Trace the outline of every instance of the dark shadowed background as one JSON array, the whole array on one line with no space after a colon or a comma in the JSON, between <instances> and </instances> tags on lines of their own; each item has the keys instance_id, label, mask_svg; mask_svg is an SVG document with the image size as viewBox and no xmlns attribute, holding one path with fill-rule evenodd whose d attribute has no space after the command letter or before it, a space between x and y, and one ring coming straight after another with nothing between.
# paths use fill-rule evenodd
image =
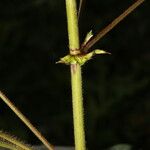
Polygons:
<instances>
[{"instance_id":1,"label":"dark shadowed background","mask_svg":"<svg viewBox=\"0 0 150 150\"><path fill-rule=\"evenodd\" d=\"M68 43L65 10L65 0L0 0L0 88L32 122L48 139L54 145L74 145L73 136L72 109L70 83L70 73L69 66L58 64L56 66L55 62L68 53ZM130 15L93 47L104 49L112 53L112 55L97 56L86 64L83 68L83 80L84 96L85 116L86 134L87 144L90 150L97 150L106 148L119 143L127 143L133 145L135 149L147 150L150 149L150 43L150 17L149 13L150 7L150 2L147 1ZM120 1L118 0L87 0L82 15L80 22L80 36L81 42L88 31L92 30L96 33L126 9L130 5L135 1L133 0ZM32 144L41 144L36 138L2 101L0 101L0 130L6 131Z\"/></svg>"}]
</instances>

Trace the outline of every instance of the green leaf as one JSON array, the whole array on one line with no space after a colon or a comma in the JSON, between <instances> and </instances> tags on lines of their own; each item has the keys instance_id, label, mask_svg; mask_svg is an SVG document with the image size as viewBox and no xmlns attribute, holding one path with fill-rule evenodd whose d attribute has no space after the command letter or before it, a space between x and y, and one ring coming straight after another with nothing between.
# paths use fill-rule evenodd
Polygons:
<instances>
[{"instance_id":1,"label":"green leaf","mask_svg":"<svg viewBox=\"0 0 150 150\"><path fill-rule=\"evenodd\" d=\"M82 57L82 62L81 60L80 65L82 65L89 60L93 58L92 57L96 55L97 54L112 54L103 50L97 49L95 50L91 51L93 52L88 53Z\"/></svg>"},{"instance_id":2,"label":"green leaf","mask_svg":"<svg viewBox=\"0 0 150 150\"><path fill-rule=\"evenodd\" d=\"M68 64L69 65L71 61L72 57L71 59L71 55L67 55L61 58L60 59L58 62L55 63L58 64L56 63L61 63Z\"/></svg>"},{"instance_id":3,"label":"green leaf","mask_svg":"<svg viewBox=\"0 0 150 150\"><path fill-rule=\"evenodd\" d=\"M95 50L92 51L92 52L82 55L67 55L62 58L59 58L61 59L57 62L55 63L63 63L68 65L73 64L77 64L77 63L81 65L86 64L84 63L91 59L94 55L99 54L112 54L103 50L97 49Z\"/></svg>"},{"instance_id":4,"label":"green leaf","mask_svg":"<svg viewBox=\"0 0 150 150\"><path fill-rule=\"evenodd\" d=\"M92 51L93 52L96 54L112 54L104 50L97 49Z\"/></svg>"}]
</instances>

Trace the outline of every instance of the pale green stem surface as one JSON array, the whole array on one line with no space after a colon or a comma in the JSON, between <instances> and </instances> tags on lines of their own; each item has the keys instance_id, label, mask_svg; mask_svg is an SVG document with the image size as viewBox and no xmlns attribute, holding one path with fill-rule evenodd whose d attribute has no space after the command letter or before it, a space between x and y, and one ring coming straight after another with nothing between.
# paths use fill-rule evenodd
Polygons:
<instances>
[{"instance_id":1,"label":"pale green stem surface","mask_svg":"<svg viewBox=\"0 0 150 150\"><path fill-rule=\"evenodd\" d=\"M72 90L73 107L73 111L74 127L75 143L75 149L78 150L85 150L86 148L85 144L85 140L84 123L84 114L82 92L82 83L81 68L79 64L72 64L71 67L71 74Z\"/></svg>"},{"instance_id":2,"label":"pale green stem surface","mask_svg":"<svg viewBox=\"0 0 150 150\"><path fill-rule=\"evenodd\" d=\"M68 30L69 44L70 54L73 54L74 56L74 51L78 50L76 51L78 51L80 45L79 44L79 38L78 23L77 14L76 5L76 1L74 0L66 0L66 6L67 16Z\"/></svg>"},{"instance_id":3,"label":"pale green stem surface","mask_svg":"<svg viewBox=\"0 0 150 150\"><path fill-rule=\"evenodd\" d=\"M72 90L73 112L74 128L75 146L75 150L85 150L86 148L85 140L84 121L84 112L83 103L82 84L82 80L81 67L77 62L73 64L71 64L71 78ZM67 19L68 27L69 44L70 52L71 55L76 55L80 53L79 48L79 39L78 22L76 5L76 1L74 0L66 0Z\"/></svg>"}]
</instances>

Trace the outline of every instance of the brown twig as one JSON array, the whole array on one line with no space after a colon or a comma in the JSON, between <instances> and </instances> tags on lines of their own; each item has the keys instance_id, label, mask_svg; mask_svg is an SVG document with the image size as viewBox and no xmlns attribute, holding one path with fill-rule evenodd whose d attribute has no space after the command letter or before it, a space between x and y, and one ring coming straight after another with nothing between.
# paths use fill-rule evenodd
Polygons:
<instances>
[{"instance_id":1,"label":"brown twig","mask_svg":"<svg viewBox=\"0 0 150 150\"><path fill-rule=\"evenodd\" d=\"M86 0L80 0L79 4L78 13L78 22L80 20L81 12L82 11L85 4Z\"/></svg>"},{"instance_id":2,"label":"brown twig","mask_svg":"<svg viewBox=\"0 0 150 150\"><path fill-rule=\"evenodd\" d=\"M143 0L138 0L127 9L119 16L115 19L108 25L95 36L90 39L85 46L84 43L81 47L80 51L82 52L86 52L98 41L103 37L110 31L120 22L126 17L141 4L145 1Z\"/></svg>"}]
</instances>

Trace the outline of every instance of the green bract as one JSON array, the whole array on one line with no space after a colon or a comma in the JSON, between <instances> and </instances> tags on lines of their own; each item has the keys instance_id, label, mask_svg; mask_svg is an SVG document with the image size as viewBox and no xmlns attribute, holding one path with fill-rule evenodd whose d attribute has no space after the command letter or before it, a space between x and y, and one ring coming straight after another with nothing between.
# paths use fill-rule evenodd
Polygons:
<instances>
[{"instance_id":1,"label":"green bract","mask_svg":"<svg viewBox=\"0 0 150 150\"><path fill-rule=\"evenodd\" d=\"M110 54L110 53L103 50L95 49L97 50L93 50L93 51L86 54L72 55L67 55L64 57L60 59L61 60L55 63L63 63L68 65L72 64L76 64L83 65L84 64L94 56L94 55L99 54Z\"/></svg>"}]
</instances>

